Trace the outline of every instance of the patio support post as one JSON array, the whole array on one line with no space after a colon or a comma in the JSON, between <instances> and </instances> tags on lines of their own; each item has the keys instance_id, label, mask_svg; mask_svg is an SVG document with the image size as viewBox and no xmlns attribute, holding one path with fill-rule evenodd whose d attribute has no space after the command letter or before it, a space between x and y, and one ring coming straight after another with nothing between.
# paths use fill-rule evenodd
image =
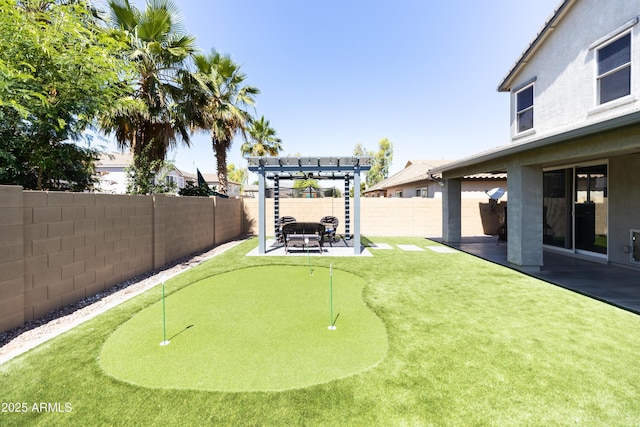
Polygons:
<instances>
[{"instance_id":1,"label":"patio support post","mask_svg":"<svg viewBox=\"0 0 640 427\"><path fill-rule=\"evenodd\" d=\"M522 271L539 271L543 263L543 172L540 166L529 166L515 165L507 168L508 178L507 227L507 261Z\"/></svg>"},{"instance_id":2,"label":"patio support post","mask_svg":"<svg viewBox=\"0 0 640 427\"><path fill-rule=\"evenodd\" d=\"M442 206L443 212L442 219L443 217L443 241L449 243L459 243L461 239L461 178L450 178L444 180L443 197L443 202Z\"/></svg>"},{"instance_id":3,"label":"patio support post","mask_svg":"<svg viewBox=\"0 0 640 427\"><path fill-rule=\"evenodd\" d=\"M359 255L361 251L360 221L360 169L359 165L355 167L354 178L354 241L353 245L354 249L354 254Z\"/></svg>"},{"instance_id":4,"label":"patio support post","mask_svg":"<svg viewBox=\"0 0 640 427\"><path fill-rule=\"evenodd\" d=\"M266 174L264 165L260 164L258 168L259 192L258 211L259 209L258 222L259 246L258 248L261 255L266 253L266 230L265 207L266 203L265 198L265 182Z\"/></svg>"}]
</instances>

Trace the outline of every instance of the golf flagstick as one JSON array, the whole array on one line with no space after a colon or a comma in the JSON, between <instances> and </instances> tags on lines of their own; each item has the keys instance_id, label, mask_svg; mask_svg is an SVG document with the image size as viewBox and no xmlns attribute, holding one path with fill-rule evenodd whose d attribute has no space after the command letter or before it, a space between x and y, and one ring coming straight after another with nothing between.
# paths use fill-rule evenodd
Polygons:
<instances>
[{"instance_id":1,"label":"golf flagstick","mask_svg":"<svg viewBox=\"0 0 640 427\"><path fill-rule=\"evenodd\" d=\"M335 321L332 322L333 318L333 305L332 284L332 264L330 264L330 326L328 326L329 331L330 330L336 330ZM337 321L337 316L336 319Z\"/></svg>"},{"instance_id":2,"label":"golf flagstick","mask_svg":"<svg viewBox=\"0 0 640 427\"><path fill-rule=\"evenodd\" d=\"M166 277L164 274L161 278L162 282L162 305L163 327L163 340L160 344L160 346L165 346L167 345L171 342L167 340L166 335L166 322L165 301L165 285Z\"/></svg>"},{"instance_id":3,"label":"golf flagstick","mask_svg":"<svg viewBox=\"0 0 640 427\"><path fill-rule=\"evenodd\" d=\"M307 247L308 261L309 271L309 275L312 276L313 274L313 270L311 266L310 259L309 238L305 238L305 244Z\"/></svg>"}]
</instances>

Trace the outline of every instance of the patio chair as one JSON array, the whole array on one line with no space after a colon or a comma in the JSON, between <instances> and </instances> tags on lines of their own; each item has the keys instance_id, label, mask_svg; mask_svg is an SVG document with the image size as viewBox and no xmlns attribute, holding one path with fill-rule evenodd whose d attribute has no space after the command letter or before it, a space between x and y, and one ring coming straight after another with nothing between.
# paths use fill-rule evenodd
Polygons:
<instances>
[{"instance_id":1,"label":"patio chair","mask_svg":"<svg viewBox=\"0 0 640 427\"><path fill-rule=\"evenodd\" d=\"M325 229L324 228L323 238L328 240L331 246L333 242L337 242L336 236L336 232L339 224L338 218L334 216L324 216L319 222L324 225Z\"/></svg>"},{"instance_id":2,"label":"patio chair","mask_svg":"<svg viewBox=\"0 0 640 427\"><path fill-rule=\"evenodd\" d=\"M278 228L279 227L277 232L276 233L276 238L277 242L282 243L284 243L283 228L284 225L290 223L294 223L296 222L296 218L291 216L283 216L279 218Z\"/></svg>"}]
</instances>

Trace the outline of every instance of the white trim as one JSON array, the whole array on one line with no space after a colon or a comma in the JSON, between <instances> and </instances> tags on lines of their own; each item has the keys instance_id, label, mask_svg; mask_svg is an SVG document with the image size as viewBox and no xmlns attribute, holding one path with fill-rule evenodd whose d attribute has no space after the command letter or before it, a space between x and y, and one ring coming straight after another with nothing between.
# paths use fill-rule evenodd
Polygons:
<instances>
[{"instance_id":1,"label":"white trim","mask_svg":"<svg viewBox=\"0 0 640 427\"><path fill-rule=\"evenodd\" d=\"M513 135L512 140L516 140L519 139L536 134L536 132L535 128L532 128L525 131Z\"/></svg>"},{"instance_id":2,"label":"white trim","mask_svg":"<svg viewBox=\"0 0 640 427\"><path fill-rule=\"evenodd\" d=\"M605 105L623 98L632 94L633 92L632 82L633 78L633 71L632 67L633 61L633 35L631 31L622 30L614 36L597 46L595 53L595 63L596 85L595 89L596 91L596 108ZM630 57L628 62L616 68L601 74L599 72L599 51L626 36L629 36L629 45ZM601 102L601 81L602 79L626 69L626 68L630 68L630 83L629 94L626 95L620 98L616 98L606 102Z\"/></svg>"},{"instance_id":3,"label":"white trim","mask_svg":"<svg viewBox=\"0 0 640 427\"><path fill-rule=\"evenodd\" d=\"M515 127L515 131L514 135L520 135L524 133L535 129L535 80L530 83L530 84L522 86L518 91L514 91L514 95ZM531 88L532 96L531 105L521 110L518 110L518 95L528 89ZM532 119L532 123L531 127L526 129L522 131L519 131L520 125L519 119L519 115L524 113L531 110L533 115Z\"/></svg>"},{"instance_id":4,"label":"white trim","mask_svg":"<svg viewBox=\"0 0 640 427\"><path fill-rule=\"evenodd\" d=\"M605 44L610 44L607 42L614 41L612 39L616 38L617 39L619 35L634 26L640 21L640 17L636 17L615 30L597 40L590 45L589 45L588 49L591 50L598 48Z\"/></svg>"},{"instance_id":5,"label":"white trim","mask_svg":"<svg viewBox=\"0 0 640 427\"><path fill-rule=\"evenodd\" d=\"M512 91L513 92L515 93L520 91L526 87L530 85L531 85L537 81L537 76L534 77L528 80L513 88Z\"/></svg>"},{"instance_id":6,"label":"white trim","mask_svg":"<svg viewBox=\"0 0 640 427\"><path fill-rule=\"evenodd\" d=\"M588 115L594 115L613 109L623 106L635 103L639 100L635 95L630 94L623 97L615 99L606 103L598 105L587 112Z\"/></svg>"}]
</instances>

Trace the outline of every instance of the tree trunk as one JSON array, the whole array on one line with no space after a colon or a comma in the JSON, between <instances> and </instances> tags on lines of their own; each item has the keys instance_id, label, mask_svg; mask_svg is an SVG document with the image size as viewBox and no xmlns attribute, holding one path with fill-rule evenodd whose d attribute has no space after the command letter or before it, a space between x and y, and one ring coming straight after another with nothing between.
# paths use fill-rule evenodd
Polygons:
<instances>
[{"instance_id":1,"label":"tree trunk","mask_svg":"<svg viewBox=\"0 0 640 427\"><path fill-rule=\"evenodd\" d=\"M228 189L227 166L227 151L225 147L222 147L223 144L215 143L220 141L213 140L213 144L216 158L218 178L219 184L216 192L226 195L228 195Z\"/></svg>"}]
</instances>

